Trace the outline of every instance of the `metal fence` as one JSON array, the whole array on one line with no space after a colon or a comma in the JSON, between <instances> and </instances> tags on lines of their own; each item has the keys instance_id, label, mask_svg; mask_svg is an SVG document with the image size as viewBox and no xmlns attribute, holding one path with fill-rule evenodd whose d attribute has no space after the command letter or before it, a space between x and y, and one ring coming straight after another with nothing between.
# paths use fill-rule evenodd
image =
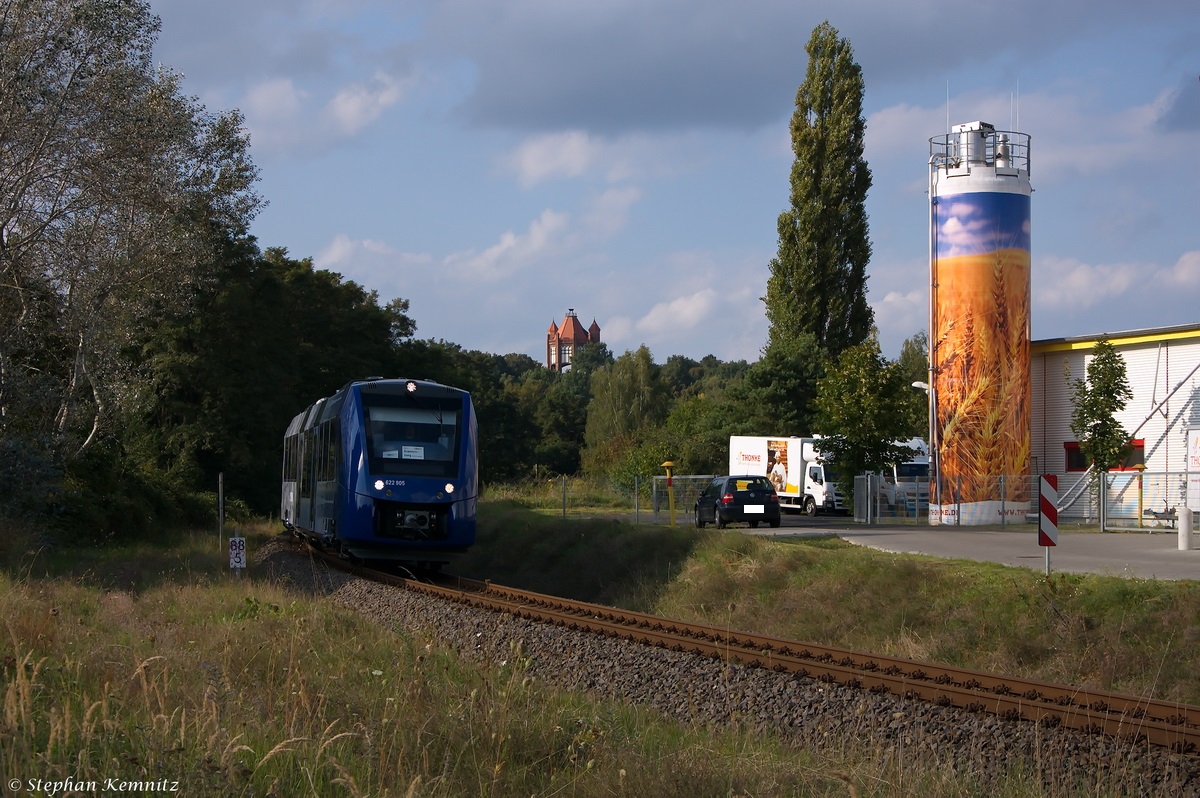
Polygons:
<instances>
[{"instance_id":1,"label":"metal fence","mask_svg":"<svg viewBox=\"0 0 1200 798\"><path fill-rule=\"evenodd\" d=\"M1071 519L1079 518L1088 523L1100 523L1104 529L1141 529L1161 527L1174 527L1180 508L1187 507L1194 512L1198 510L1194 484L1198 476L1179 472L1144 472L1127 471L1104 474L1102 491L1099 481L1089 476L1085 482L1082 475L1059 475L1059 496L1068 501L1071 496L1063 486L1069 477L1074 477L1074 493L1080 497L1071 508L1059 512L1060 523L1064 517ZM1189 484L1193 484L1192 495L1189 502Z\"/></svg>"},{"instance_id":2,"label":"metal fence","mask_svg":"<svg viewBox=\"0 0 1200 798\"><path fill-rule=\"evenodd\" d=\"M652 507L654 523L669 523L673 497L676 523L692 523L694 519L694 511L696 500L710 482L714 479L715 475L674 475L669 479L664 476L654 476L652 486Z\"/></svg>"},{"instance_id":3,"label":"metal fence","mask_svg":"<svg viewBox=\"0 0 1200 798\"><path fill-rule=\"evenodd\" d=\"M1057 475L1059 524L1099 525L1102 529L1174 529L1181 506L1200 512L1200 474L1131 471L1106 473L1103 492L1094 476L1076 472ZM521 485L489 488L490 496L503 498L503 490L511 487L514 498L539 511L570 516L613 516L639 523L668 524L673 500L676 524L691 524L696 499L715 475L673 475L669 489L665 476L635 478L628 483L560 476L533 480ZM940 489L943 524L985 523L1003 525L1037 524L1039 476L967 476L943 482ZM896 484L875 473L855 477L853 517L860 523L929 523L930 496L937 497L940 491L925 479L901 478Z\"/></svg>"},{"instance_id":4,"label":"metal fence","mask_svg":"<svg viewBox=\"0 0 1200 798\"><path fill-rule=\"evenodd\" d=\"M612 516L636 518L647 514L650 501L650 480L635 478L626 483L619 481L558 475L484 487L486 498L494 500L510 499L539 512L566 516Z\"/></svg>"},{"instance_id":5,"label":"metal fence","mask_svg":"<svg viewBox=\"0 0 1200 798\"><path fill-rule=\"evenodd\" d=\"M854 488L854 517L858 522L869 523L927 520L929 511L929 483L927 479L901 477L898 481L894 482L881 475L871 473L855 477Z\"/></svg>"},{"instance_id":6,"label":"metal fence","mask_svg":"<svg viewBox=\"0 0 1200 798\"><path fill-rule=\"evenodd\" d=\"M931 493L950 523L1037 524L1040 475L976 476L953 477L931 488L927 481L902 479L897 485L879 475L869 474L855 477L854 517L862 524L912 520L928 522ZM1107 530L1173 528L1181 506L1197 511L1200 476L1176 472L1127 472L1107 472L1102 482L1093 475L1076 472L1057 475L1058 522L1097 525Z\"/></svg>"},{"instance_id":7,"label":"metal fence","mask_svg":"<svg viewBox=\"0 0 1200 798\"><path fill-rule=\"evenodd\" d=\"M636 477L628 482L558 475L485 487L486 496L493 500L511 499L538 512L566 517L612 517L636 523L670 524L671 497L674 496L675 524L692 524L695 501L714 475L673 475L669 491L666 476Z\"/></svg>"}]
</instances>

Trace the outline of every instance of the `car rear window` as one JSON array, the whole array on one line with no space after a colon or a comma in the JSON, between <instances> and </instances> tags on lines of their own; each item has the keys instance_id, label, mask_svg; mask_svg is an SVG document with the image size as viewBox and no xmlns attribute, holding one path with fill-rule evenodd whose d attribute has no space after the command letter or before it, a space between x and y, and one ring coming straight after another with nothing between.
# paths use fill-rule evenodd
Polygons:
<instances>
[{"instance_id":1,"label":"car rear window","mask_svg":"<svg viewBox=\"0 0 1200 798\"><path fill-rule=\"evenodd\" d=\"M770 482L764 477L754 477L731 480L734 491L744 491L753 490L757 491L772 490L773 488Z\"/></svg>"}]
</instances>

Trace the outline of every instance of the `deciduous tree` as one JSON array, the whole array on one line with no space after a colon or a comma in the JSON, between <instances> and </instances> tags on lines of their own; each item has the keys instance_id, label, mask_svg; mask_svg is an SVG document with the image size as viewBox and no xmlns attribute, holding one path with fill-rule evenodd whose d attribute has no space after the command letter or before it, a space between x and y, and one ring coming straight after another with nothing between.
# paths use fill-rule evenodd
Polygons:
<instances>
[{"instance_id":1,"label":"deciduous tree","mask_svg":"<svg viewBox=\"0 0 1200 798\"><path fill-rule=\"evenodd\" d=\"M854 476L868 471L883 472L886 468L911 456L911 451L895 443L906 436L901 406L911 388L903 383L905 376L897 366L883 358L876 337L846 350L839 356L819 383L818 413L820 430L826 437L820 448L836 463L839 485L844 495L851 496Z\"/></svg>"},{"instance_id":2,"label":"deciduous tree","mask_svg":"<svg viewBox=\"0 0 1200 798\"><path fill-rule=\"evenodd\" d=\"M1101 474L1121 463L1130 451L1129 435L1115 417L1116 413L1122 410L1133 394L1128 382L1125 361L1108 340L1102 338L1094 346L1091 359L1086 367L1086 379L1077 379L1073 382L1074 398L1071 426L1086 462L1095 466Z\"/></svg>"},{"instance_id":3,"label":"deciduous tree","mask_svg":"<svg viewBox=\"0 0 1200 798\"><path fill-rule=\"evenodd\" d=\"M587 468L594 470L603 470L634 444L634 435L644 428L660 424L667 417L670 401L670 390L661 377L661 368L654 363L649 349L643 345L634 352L627 352L610 365L594 370L591 379L591 401L588 406L585 434Z\"/></svg>"},{"instance_id":4,"label":"deciduous tree","mask_svg":"<svg viewBox=\"0 0 1200 798\"><path fill-rule=\"evenodd\" d=\"M925 331L921 331L903 342L896 364L900 372L901 392L901 410L904 420L904 437L918 437L924 439L929 437L930 422L928 393L914 388L914 383L929 383L928 338Z\"/></svg>"},{"instance_id":5,"label":"deciduous tree","mask_svg":"<svg viewBox=\"0 0 1200 798\"><path fill-rule=\"evenodd\" d=\"M20 437L66 461L83 453L136 395L144 364L131 356L130 347L149 321L186 301L220 243L244 232L261 202L252 189L258 174L249 157L249 143L237 111L215 114L181 93L179 74L153 65L152 50L159 24L142 0L0 0L0 310L0 438Z\"/></svg>"}]
</instances>

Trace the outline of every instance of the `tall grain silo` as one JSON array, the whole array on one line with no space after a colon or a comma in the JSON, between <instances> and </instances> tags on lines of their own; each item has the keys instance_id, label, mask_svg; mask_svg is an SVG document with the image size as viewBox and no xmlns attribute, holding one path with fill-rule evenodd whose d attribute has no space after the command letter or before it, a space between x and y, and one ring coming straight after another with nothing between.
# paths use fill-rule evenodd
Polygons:
<instances>
[{"instance_id":1,"label":"tall grain silo","mask_svg":"<svg viewBox=\"0 0 1200 798\"><path fill-rule=\"evenodd\" d=\"M1023 519L1030 508L1030 343L1030 138L1022 133L997 131L992 124L978 121L954 126L949 133L930 139L930 383L932 479L930 502L930 524L986 524L1000 522L1005 516Z\"/></svg>"}]
</instances>

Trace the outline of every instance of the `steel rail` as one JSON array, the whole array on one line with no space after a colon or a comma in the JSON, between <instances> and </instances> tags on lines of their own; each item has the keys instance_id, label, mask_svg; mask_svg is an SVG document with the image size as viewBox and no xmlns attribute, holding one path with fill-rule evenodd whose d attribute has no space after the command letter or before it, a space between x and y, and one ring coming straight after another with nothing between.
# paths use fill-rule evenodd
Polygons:
<instances>
[{"instance_id":1,"label":"steel rail","mask_svg":"<svg viewBox=\"0 0 1200 798\"><path fill-rule=\"evenodd\" d=\"M506 612L526 619L596 633L671 650L854 688L919 700L963 711L986 712L1010 721L1024 721L1098 734L1129 742L1147 742L1180 753L1194 753L1200 746L1200 707L1179 703L1005 676L936 663L883 656L668 619L451 576L439 577L440 584L355 566L319 550L310 549L333 566L373 580L482 609Z\"/></svg>"}]
</instances>

